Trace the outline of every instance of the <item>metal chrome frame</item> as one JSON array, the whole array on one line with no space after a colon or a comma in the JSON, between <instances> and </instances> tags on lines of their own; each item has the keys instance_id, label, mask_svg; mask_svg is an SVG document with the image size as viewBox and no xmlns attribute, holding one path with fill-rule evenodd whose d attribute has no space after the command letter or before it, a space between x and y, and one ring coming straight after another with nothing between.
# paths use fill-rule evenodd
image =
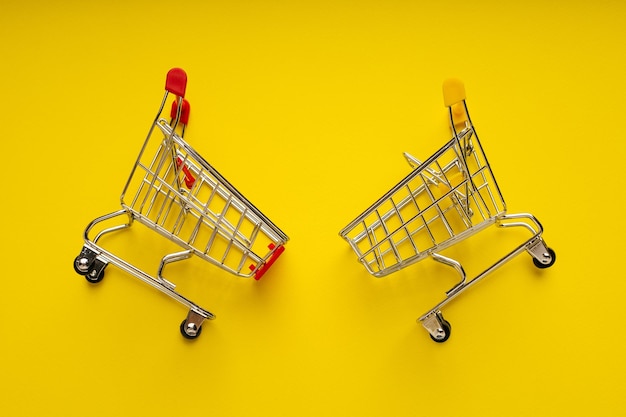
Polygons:
<instances>
[{"instance_id":1,"label":"metal chrome frame","mask_svg":"<svg viewBox=\"0 0 626 417\"><path fill-rule=\"evenodd\" d=\"M547 247L542 237L543 227L532 214L506 214L506 204L470 118L464 97L457 105L462 105L462 126L458 131L452 105L448 106L450 125L454 136L448 142L423 163L405 152L405 158L414 170L339 232L341 236L348 242L368 272L377 277L382 277L429 257L456 270L460 277L459 282L446 292L446 298L418 319L434 340L441 343L450 336L450 325L443 317L441 310L445 305L517 255L525 251L533 257L536 266L542 268L550 266L555 262L555 253ZM521 227L531 232L531 237L472 279L468 280L462 264L456 260L440 254L446 249L494 224L500 228ZM438 226L438 234L434 230Z\"/></svg>"},{"instance_id":2,"label":"metal chrome frame","mask_svg":"<svg viewBox=\"0 0 626 417\"><path fill-rule=\"evenodd\" d=\"M120 197L122 209L99 217L90 222L84 232L84 247L74 263L75 271L94 283L101 281L106 266L110 263L167 295L189 308L188 316L181 325L181 333L188 338L198 337L205 319L214 319L215 315L199 306L175 290L176 285L163 277L163 271L166 265L196 256L237 276L260 278L281 254L289 238L251 203L184 140L186 122L181 123L186 102L183 96L186 84L186 74L181 88L169 88L170 73L183 70L176 69L169 72L164 96ZM180 246L183 250L165 255L161 260L155 278L101 246L98 241L105 235L130 228L135 220ZM161 117L171 91L176 95L169 122ZM121 217L126 218L122 223L109 227L97 228L101 223ZM202 232L210 234L210 238L200 246L198 237ZM219 209L210 206L213 202L223 203ZM156 147L153 158L146 152ZM230 258L241 257L235 266ZM239 216L234 224L228 216ZM220 246L218 256L213 251L216 246ZM176 131L179 123L181 132L180 136Z\"/></svg>"}]
</instances>

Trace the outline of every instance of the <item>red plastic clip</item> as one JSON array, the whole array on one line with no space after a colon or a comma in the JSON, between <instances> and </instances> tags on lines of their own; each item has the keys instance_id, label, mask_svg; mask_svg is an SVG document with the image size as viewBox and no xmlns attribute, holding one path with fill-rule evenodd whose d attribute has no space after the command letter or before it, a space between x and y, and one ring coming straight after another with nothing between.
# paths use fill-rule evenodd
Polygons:
<instances>
[{"instance_id":1,"label":"red plastic clip","mask_svg":"<svg viewBox=\"0 0 626 417\"><path fill-rule=\"evenodd\" d=\"M279 257L283 253L285 249L282 245L276 248L276 246L273 242L268 245L268 249L272 250L276 249L272 254L270 258L259 268L257 270L254 277L256 281L261 279L261 278ZM252 264L248 267L252 270L256 269L255 265Z\"/></svg>"},{"instance_id":2,"label":"red plastic clip","mask_svg":"<svg viewBox=\"0 0 626 417\"><path fill-rule=\"evenodd\" d=\"M183 99L180 118L180 123L187 125L189 120L190 112L190 106L189 102L185 99ZM172 105L170 116L173 121L176 117L178 110L178 100L175 100Z\"/></svg>"},{"instance_id":3,"label":"red plastic clip","mask_svg":"<svg viewBox=\"0 0 626 417\"><path fill-rule=\"evenodd\" d=\"M173 68L167 73L165 89L169 92L174 94L180 97L184 97L185 95L187 79L187 76L184 70L179 68Z\"/></svg>"},{"instance_id":4,"label":"red plastic clip","mask_svg":"<svg viewBox=\"0 0 626 417\"><path fill-rule=\"evenodd\" d=\"M184 175L184 182L188 189L192 188L195 182L195 178L187 166L188 165L183 165L182 168ZM176 162L178 168L180 168L183 163L182 159L179 157L177 157Z\"/></svg>"}]
</instances>

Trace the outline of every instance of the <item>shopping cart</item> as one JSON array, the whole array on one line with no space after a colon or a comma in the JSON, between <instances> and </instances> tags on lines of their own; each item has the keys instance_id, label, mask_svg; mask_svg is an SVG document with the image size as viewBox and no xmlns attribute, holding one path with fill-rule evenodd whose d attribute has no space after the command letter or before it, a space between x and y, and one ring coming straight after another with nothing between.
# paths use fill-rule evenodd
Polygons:
<instances>
[{"instance_id":1,"label":"shopping cart","mask_svg":"<svg viewBox=\"0 0 626 417\"><path fill-rule=\"evenodd\" d=\"M537 268L547 268L556 261L555 252L546 245L542 237L543 227L531 213L507 214L504 200L470 118L466 103L464 86L459 80L444 81L443 89L445 105L448 109L453 138L423 163L405 152L405 157L414 170L343 229L339 233L350 245L367 271L377 277L382 277L429 257L456 270L461 280L446 293L446 298L418 319L436 342L444 342L450 337L451 327L440 311L446 304L512 258L525 251L530 253ZM460 262L441 254L442 251L483 230L492 224L503 228L521 227L531 232L531 237L469 281Z\"/></svg>"},{"instance_id":2,"label":"shopping cart","mask_svg":"<svg viewBox=\"0 0 626 417\"><path fill-rule=\"evenodd\" d=\"M122 209L94 219L86 228L84 234L84 247L74 263L75 271L92 283L101 282L107 264L112 264L175 299L190 309L180 326L181 334L190 340L199 336L204 320L216 318L212 313L202 308L175 290L176 285L162 276L166 265L196 256L237 276L261 278L281 254L288 237L240 193L183 139L190 109L185 96L187 77L182 69L174 68L167 73L165 92L156 117L153 122L121 195ZM165 255L160 262L154 277L106 249L100 243L100 239L107 234L129 228L136 221L180 246L183 250ZM170 121L162 117L171 100Z\"/></svg>"}]
</instances>

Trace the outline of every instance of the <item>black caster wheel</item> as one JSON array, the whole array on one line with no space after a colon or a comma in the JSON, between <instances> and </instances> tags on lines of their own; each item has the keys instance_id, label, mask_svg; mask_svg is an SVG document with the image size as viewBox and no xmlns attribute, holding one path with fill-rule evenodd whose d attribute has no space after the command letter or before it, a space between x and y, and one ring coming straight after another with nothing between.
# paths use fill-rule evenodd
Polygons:
<instances>
[{"instance_id":1,"label":"black caster wheel","mask_svg":"<svg viewBox=\"0 0 626 417\"><path fill-rule=\"evenodd\" d=\"M202 331L202 326L197 326L193 323L189 325L187 323L187 319L183 320L180 326L180 331L183 337L190 340L196 339L201 333Z\"/></svg>"},{"instance_id":2,"label":"black caster wheel","mask_svg":"<svg viewBox=\"0 0 626 417\"><path fill-rule=\"evenodd\" d=\"M446 341L447 341L450 336L451 332L451 326L449 322L445 320L442 319L441 326L443 333L439 335L442 337L438 338L437 338L431 334L430 335L431 339L436 342L438 343L442 343Z\"/></svg>"},{"instance_id":3,"label":"black caster wheel","mask_svg":"<svg viewBox=\"0 0 626 417\"><path fill-rule=\"evenodd\" d=\"M556 259L556 255L554 250L550 248L547 248L548 253L550 256L550 262L545 264L540 262L540 261L533 257L533 261L534 265L538 268L543 269L550 267L555 263Z\"/></svg>"},{"instance_id":4,"label":"black caster wheel","mask_svg":"<svg viewBox=\"0 0 626 417\"><path fill-rule=\"evenodd\" d=\"M89 271L89 259L81 255L79 255L79 256L75 258L73 266L76 273L80 275L86 275Z\"/></svg>"},{"instance_id":5,"label":"black caster wheel","mask_svg":"<svg viewBox=\"0 0 626 417\"><path fill-rule=\"evenodd\" d=\"M105 269L108 263L103 262L98 259L97 258L89 268L87 273L84 275L87 281L94 284L98 283L103 280L105 273Z\"/></svg>"},{"instance_id":6,"label":"black caster wheel","mask_svg":"<svg viewBox=\"0 0 626 417\"><path fill-rule=\"evenodd\" d=\"M75 272L79 274L84 276L90 274L94 268L99 268L106 264L102 262L97 260L97 253L91 250L84 246L80 253L75 259L73 264Z\"/></svg>"}]
</instances>

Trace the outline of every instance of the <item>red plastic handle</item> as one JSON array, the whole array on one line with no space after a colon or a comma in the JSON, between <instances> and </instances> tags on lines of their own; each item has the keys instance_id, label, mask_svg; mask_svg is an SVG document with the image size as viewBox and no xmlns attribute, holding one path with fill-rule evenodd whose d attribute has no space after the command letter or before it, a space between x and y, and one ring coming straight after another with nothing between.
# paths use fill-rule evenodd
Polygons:
<instances>
[{"instance_id":1,"label":"red plastic handle","mask_svg":"<svg viewBox=\"0 0 626 417\"><path fill-rule=\"evenodd\" d=\"M184 97L185 95L187 80L187 76L184 70L179 68L173 68L167 72L166 82L165 89L169 92L174 94L180 97Z\"/></svg>"},{"instance_id":2,"label":"red plastic handle","mask_svg":"<svg viewBox=\"0 0 626 417\"><path fill-rule=\"evenodd\" d=\"M183 99L182 109L181 110L180 123L187 125L188 123L190 110L190 106L189 102L185 99ZM172 104L172 106L170 116L173 119L175 119L177 114L178 108L178 100L175 100Z\"/></svg>"}]
</instances>

